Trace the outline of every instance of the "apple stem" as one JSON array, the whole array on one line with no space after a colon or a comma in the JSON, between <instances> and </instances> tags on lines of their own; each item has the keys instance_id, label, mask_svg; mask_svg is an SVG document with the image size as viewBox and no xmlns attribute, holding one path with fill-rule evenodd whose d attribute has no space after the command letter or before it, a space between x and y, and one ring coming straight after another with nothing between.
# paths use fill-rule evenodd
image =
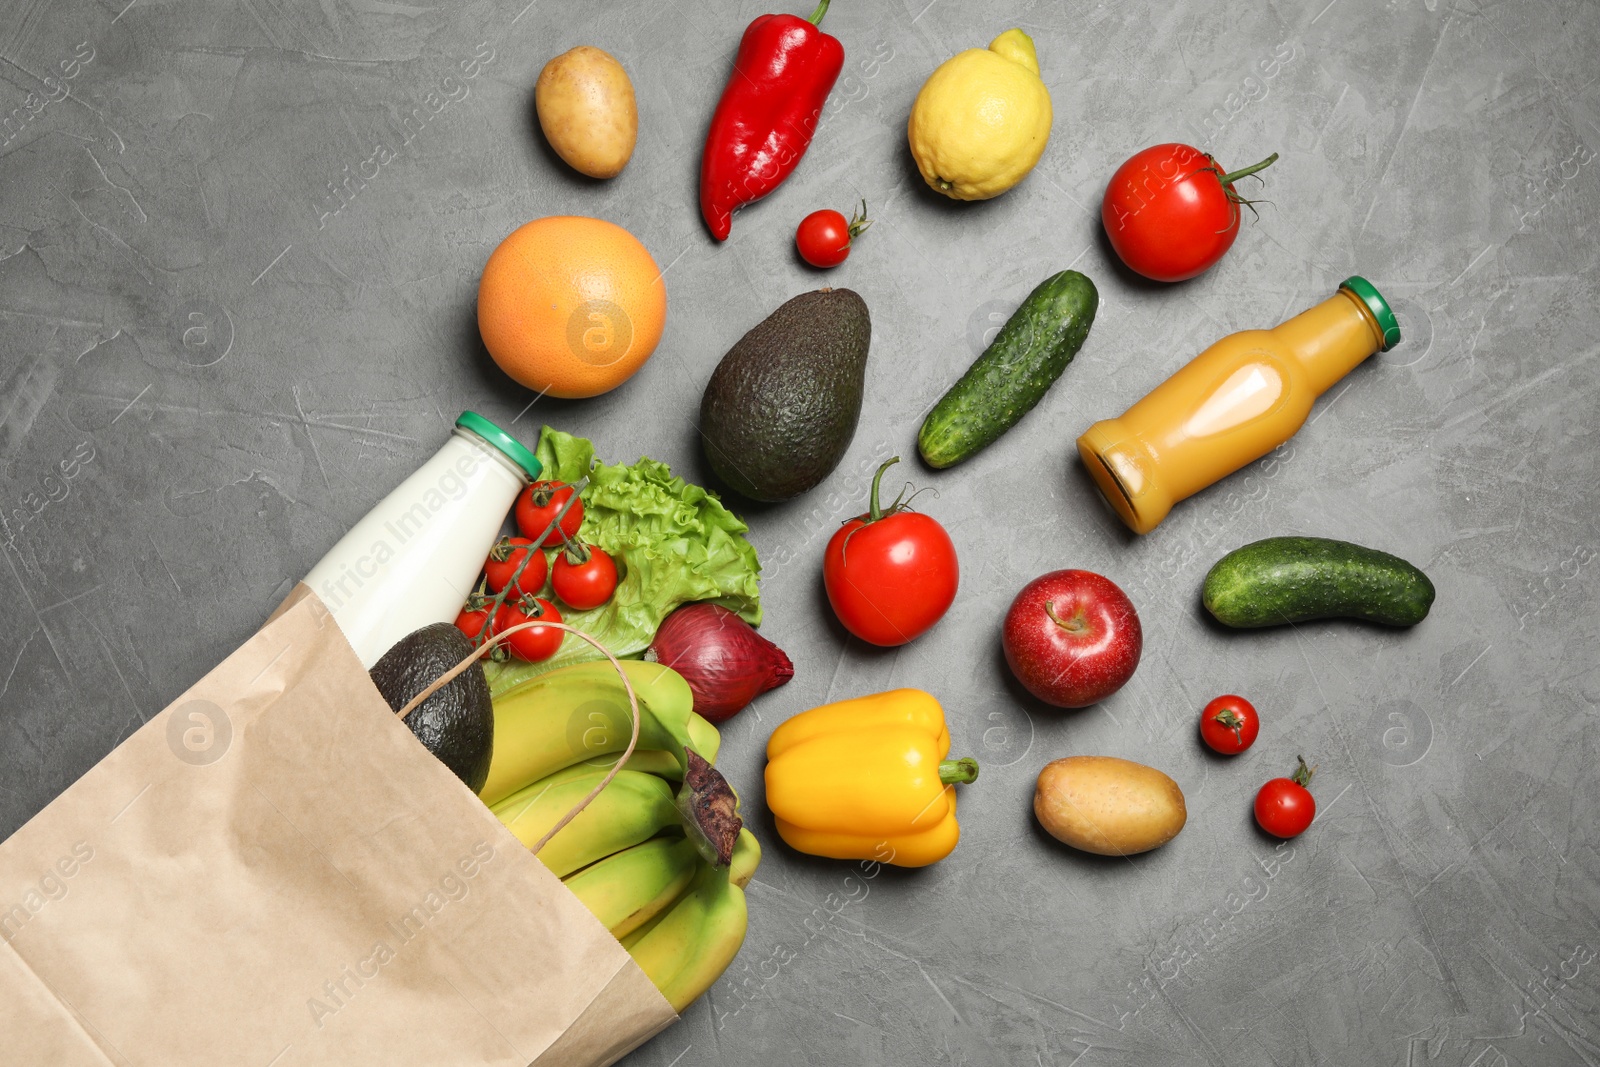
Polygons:
<instances>
[{"instance_id":1,"label":"apple stem","mask_svg":"<svg viewBox=\"0 0 1600 1067\"><path fill-rule=\"evenodd\" d=\"M1076 616L1069 621L1062 618L1055 610L1053 601L1046 601L1045 608L1048 615L1055 624L1072 633L1082 633L1085 629L1081 614Z\"/></svg>"}]
</instances>

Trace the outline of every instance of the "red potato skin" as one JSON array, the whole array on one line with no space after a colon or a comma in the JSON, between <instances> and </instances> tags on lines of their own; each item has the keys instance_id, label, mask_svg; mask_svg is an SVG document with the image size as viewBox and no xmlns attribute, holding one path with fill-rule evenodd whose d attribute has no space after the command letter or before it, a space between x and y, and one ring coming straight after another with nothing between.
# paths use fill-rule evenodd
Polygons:
<instances>
[{"instance_id":1,"label":"red potato skin","mask_svg":"<svg viewBox=\"0 0 1600 1067\"><path fill-rule=\"evenodd\" d=\"M1065 708L1084 707L1104 699L1122 687L1134 673L1142 653L1142 627L1132 602L1117 585L1101 575L1081 570L1059 570L1044 575L1027 584L1014 599L1003 625L1003 646L1008 666L1029 692L1046 703ZM1052 609L1056 617L1070 625L1064 626L1050 616Z\"/></svg>"}]
</instances>

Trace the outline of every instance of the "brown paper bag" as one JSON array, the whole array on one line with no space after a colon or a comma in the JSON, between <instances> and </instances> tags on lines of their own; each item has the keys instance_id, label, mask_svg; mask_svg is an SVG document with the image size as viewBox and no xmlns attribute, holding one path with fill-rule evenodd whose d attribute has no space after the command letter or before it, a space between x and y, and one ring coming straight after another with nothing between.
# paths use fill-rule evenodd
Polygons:
<instances>
[{"instance_id":1,"label":"brown paper bag","mask_svg":"<svg viewBox=\"0 0 1600 1067\"><path fill-rule=\"evenodd\" d=\"M311 1064L586 1066L611 1064L674 1020L672 1009L614 939L448 770L420 746L381 698L320 601L303 589L259 633L80 779L0 847L0 1063L44 1067L109 1064L292 1067Z\"/></svg>"}]
</instances>

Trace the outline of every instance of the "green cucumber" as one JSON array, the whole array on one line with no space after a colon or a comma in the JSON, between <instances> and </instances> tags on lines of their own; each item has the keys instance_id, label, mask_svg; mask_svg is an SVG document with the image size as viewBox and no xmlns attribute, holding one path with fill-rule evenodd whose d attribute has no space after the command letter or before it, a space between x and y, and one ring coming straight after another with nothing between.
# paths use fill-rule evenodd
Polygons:
<instances>
[{"instance_id":1,"label":"green cucumber","mask_svg":"<svg viewBox=\"0 0 1600 1067\"><path fill-rule=\"evenodd\" d=\"M1090 330L1098 305L1098 292L1089 277L1070 269L1051 276L1036 287L1003 326L991 344L926 417L918 436L919 453L930 466L942 470L969 458L999 438L1037 404L1075 356Z\"/></svg>"},{"instance_id":2,"label":"green cucumber","mask_svg":"<svg viewBox=\"0 0 1600 1067\"><path fill-rule=\"evenodd\" d=\"M1326 618L1354 618L1395 626L1414 626L1426 617L1436 594L1433 584L1419 568L1391 554L1338 540L1312 537L1288 536L1263 539L1225 554L1209 571L1203 585L1203 603L1217 620L1231 627L1254 628Z\"/></svg>"}]
</instances>

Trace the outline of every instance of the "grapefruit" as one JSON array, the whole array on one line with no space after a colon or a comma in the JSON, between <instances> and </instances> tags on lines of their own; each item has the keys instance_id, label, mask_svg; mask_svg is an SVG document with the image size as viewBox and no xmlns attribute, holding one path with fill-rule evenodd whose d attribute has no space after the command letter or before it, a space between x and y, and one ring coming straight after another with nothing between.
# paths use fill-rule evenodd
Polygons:
<instances>
[{"instance_id":1,"label":"grapefruit","mask_svg":"<svg viewBox=\"0 0 1600 1067\"><path fill-rule=\"evenodd\" d=\"M477 314L481 337L492 358L514 381L546 395L562 398L592 397L613 389L633 375L653 353L661 337L666 313L666 292L661 273L647 248L627 230L603 219L553 215L529 222L511 233L491 254L479 284Z\"/></svg>"}]
</instances>

